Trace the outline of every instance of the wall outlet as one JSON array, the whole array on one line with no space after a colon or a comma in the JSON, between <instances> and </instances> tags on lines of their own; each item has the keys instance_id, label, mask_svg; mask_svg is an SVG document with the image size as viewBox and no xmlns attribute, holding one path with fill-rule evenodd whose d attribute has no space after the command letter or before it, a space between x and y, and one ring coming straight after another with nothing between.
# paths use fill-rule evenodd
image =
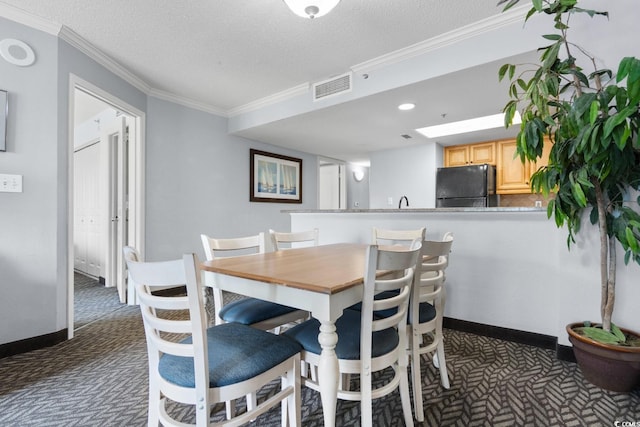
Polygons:
<instances>
[{"instance_id":1,"label":"wall outlet","mask_svg":"<svg viewBox=\"0 0 640 427\"><path fill-rule=\"evenodd\" d=\"M354 207L359 207L360 205L359 201L354 201Z\"/></svg>"},{"instance_id":2,"label":"wall outlet","mask_svg":"<svg viewBox=\"0 0 640 427\"><path fill-rule=\"evenodd\" d=\"M393 199L392 197L388 197L387 204L389 205L393 205Z\"/></svg>"},{"instance_id":3,"label":"wall outlet","mask_svg":"<svg viewBox=\"0 0 640 427\"><path fill-rule=\"evenodd\" d=\"M534 205L536 205L534 206L538 208L542 207L542 202L540 201L535 201Z\"/></svg>"},{"instance_id":4,"label":"wall outlet","mask_svg":"<svg viewBox=\"0 0 640 427\"><path fill-rule=\"evenodd\" d=\"M22 175L18 175L0 174L0 192L22 192Z\"/></svg>"}]
</instances>

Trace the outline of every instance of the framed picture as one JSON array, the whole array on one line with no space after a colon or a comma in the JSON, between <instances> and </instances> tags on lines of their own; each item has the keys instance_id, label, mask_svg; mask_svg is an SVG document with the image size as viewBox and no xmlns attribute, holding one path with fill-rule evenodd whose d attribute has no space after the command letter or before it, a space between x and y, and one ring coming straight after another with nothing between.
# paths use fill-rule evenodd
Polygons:
<instances>
[{"instance_id":1,"label":"framed picture","mask_svg":"<svg viewBox=\"0 0 640 427\"><path fill-rule=\"evenodd\" d=\"M250 201L257 202L290 203L302 203L302 159L279 155L252 149L250 149Z\"/></svg>"},{"instance_id":2,"label":"framed picture","mask_svg":"<svg viewBox=\"0 0 640 427\"><path fill-rule=\"evenodd\" d=\"M0 90L0 151L6 151L6 141L7 127L8 105L8 94L5 90Z\"/></svg>"}]
</instances>

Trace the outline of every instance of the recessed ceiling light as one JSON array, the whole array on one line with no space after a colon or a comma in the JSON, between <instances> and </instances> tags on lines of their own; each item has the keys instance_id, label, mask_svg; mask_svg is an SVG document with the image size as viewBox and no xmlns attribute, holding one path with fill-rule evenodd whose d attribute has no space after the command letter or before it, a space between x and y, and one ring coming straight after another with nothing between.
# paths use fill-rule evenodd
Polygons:
<instances>
[{"instance_id":1,"label":"recessed ceiling light","mask_svg":"<svg viewBox=\"0 0 640 427\"><path fill-rule=\"evenodd\" d=\"M428 138L434 138L488 129L504 126L504 113L497 114L461 121L448 123L440 125L432 126L416 129L416 131ZM513 118L513 124L517 124L521 123L520 113L516 112Z\"/></svg>"},{"instance_id":2,"label":"recessed ceiling light","mask_svg":"<svg viewBox=\"0 0 640 427\"><path fill-rule=\"evenodd\" d=\"M398 107L399 110L406 111L411 110L415 108L415 104L411 103L402 103L404 104L400 104Z\"/></svg>"}]
</instances>

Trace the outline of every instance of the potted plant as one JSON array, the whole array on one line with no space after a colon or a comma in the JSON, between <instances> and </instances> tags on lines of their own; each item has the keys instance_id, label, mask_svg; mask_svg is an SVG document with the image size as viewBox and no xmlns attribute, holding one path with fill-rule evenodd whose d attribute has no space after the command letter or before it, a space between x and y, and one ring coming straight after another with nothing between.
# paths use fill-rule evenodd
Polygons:
<instances>
[{"instance_id":1,"label":"potted plant","mask_svg":"<svg viewBox=\"0 0 640 427\"><path fill-rule=\"evenodd\" d=\"M499 79L510 79L509 100L504 109L506 126L511 125L516 110L521 108L522 122L517 138L517 153L523 162L535 160L543 154L543 144L552 143L548 165L537 170L531 178L532 191L546 195L555 194L548 204L547 217L553 216L558 227L568 226L568 247L574 242L587 211L591 224L598 227L600 241L601 324L586 322L566 326L576 358L586 379L606 389L618 391L629 391L640 383L640 340L637 333L618 328L612 321L615 297L617 248L623 248L625 265L632 261L640 264L640 214L627 203L633 191L640 189L640 142L638 135L640 124L640 60L631 56L622 59L617 70L597 69L595 60L584 47L572 43L568 38L570 17L578 13L596 17L608 17L608 13L580 8L577 0L532 0L532 7L526 15L525 21L535 14L547 14L554 18L556 33L543 35L548 44L540 49L540 63L532 70L521 70L513 64L504 64L499 71ZM506 11L521 0L500 0ZM619 363L608 358L623 360L622 374L612 372Z\"/></svg>"}]
</instances>

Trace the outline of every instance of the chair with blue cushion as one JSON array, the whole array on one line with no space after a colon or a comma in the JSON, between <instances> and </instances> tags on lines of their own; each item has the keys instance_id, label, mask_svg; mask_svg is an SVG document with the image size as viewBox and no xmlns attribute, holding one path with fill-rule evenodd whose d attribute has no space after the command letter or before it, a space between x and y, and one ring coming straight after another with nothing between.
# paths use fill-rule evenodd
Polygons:
<instances>
[{"instance_id":1,"label":"chair with blue cushion","mask_svg":"<svg viewBox=\"0 0 640 427\"><path fill-rule=\"evenodd\" d=\"M249 325L256 328L266 330L274 329L278 332L280 326L300 320L308 318L308 312L286 306L254 298L240 298L225 305L223 291L215 287L212 274L206 271L204 276L208 286L213 288L213 292L215 311L215 324L234 322ZM201 236L202 243L207 260L212 260L217 257L224 256L244 255L254 253L265 253L265 237L263 232L252 236L237 238L213 238L203 234Z\"/></svg>"},{"instance_id":2,"label":"chair with blue cushion","mask_svg":"<svg viewBox=\"0 0 640 427\"><path fill-rule=\"evenodd\" d=\"M250 422L277 405L282 405L282 425L300 426L300 346L290 339L236 323L223 324L207 328L197 260L194 254L185 254L182 259L162 262L137 262L127 257L129 273L136 284L147 342L149 367L149 399L148 426L158 426L159 421L163 426L210 426L210 413L214 404L234 400L254 393L265 385L275 380L281 381L280 390L251 410L214 425L238 425ZM167 410L166 400L195 406L195 424L186 424L181 411ZM158 296L151 292L158 287L186 285L187 296Z\"/></svg>"},{"instance_id":3,"label":"chair with blue cushion","mask_svg":"<svg viewBox=\"0 0 640 427\"><path fill-rule=\"evenodd\" d=\"M415 411L418 421L424 421L422 394L421 354L432 354L434 365L439 369L442 386L448 390L450 386L445 357L442 327L446 295L445 282L445 271L449 262L449 256L453 242L453 234L449 232L443 236L442 241L423 241L421 250L422 260L416 272L413 291L410 302L408 323L411 336L409 340L409 350L411 357L411 364Z\"/></svg>"},{"instance_id":4,"label":"chair with blue cushion","mask_svg":"<svg viewBox=\"0 0 640 427\"><path fill-rule=\"evenodd\" d=\"M417 239L413 248L397 247L384 250L375 245L369 246L366 251L362 311L346 310L336 323L338 341L335 350L338 360L340 374L359 374L360 384L359 390L351 390L347 384L341 383L338 392L338 398L344 400L361 401L361 426L373 426L372 413L372 400L389 394L399 388L406 425L413 426L413 420L409 392L407 365L407 310L413 282L414 271L418 260L420 243ZM314 318L283 333L298 342L303 346L302 359L316 369L320 361L321 348L318 342L318 336L320 323ZM387 369L393 369L393 378L384 384L372 381L372 375ZM313 389L318 390L320 385L312 378L303 378L304 384ZM374 311L395 310L395 314L385 318L374 316ZM374 295L387 291L393 292L393 297L374 299Z\"/></svg>"}]
</instances>

